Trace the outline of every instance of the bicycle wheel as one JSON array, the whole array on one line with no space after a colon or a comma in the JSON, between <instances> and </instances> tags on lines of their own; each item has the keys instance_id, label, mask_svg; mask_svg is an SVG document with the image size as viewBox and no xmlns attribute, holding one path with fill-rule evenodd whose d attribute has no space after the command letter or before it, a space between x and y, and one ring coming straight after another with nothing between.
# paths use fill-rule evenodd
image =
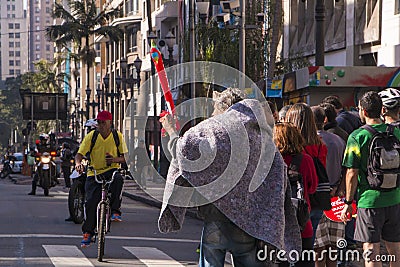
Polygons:
<instances>
[{"instance_id":1,"label":"bicycle wheel","mask_svg":"<svg viewBox=\"0 0 400 267\"><path fill-rule=\"evenodd\" d=\"M101 203L100 206L100 213L98 225L98 255L97 259L100 263L103 260L105 243L105 235L107 230L106 227L106 222L107 212L106 203Z\"/></svg>"},{"instance_id":2,"label":"bicycle wheel","mask_svg":"<svg viewBox=\"0 0 400 267\"><path fill-rule=\"evenodd\" d=\"M78 182L73 183L70 189L68 197L68 202L69 212L72 219L76 224L80 224L83 222L84 216L84 183L83 185L80 181L76 181Z\"/></svg>"}]
</instances>

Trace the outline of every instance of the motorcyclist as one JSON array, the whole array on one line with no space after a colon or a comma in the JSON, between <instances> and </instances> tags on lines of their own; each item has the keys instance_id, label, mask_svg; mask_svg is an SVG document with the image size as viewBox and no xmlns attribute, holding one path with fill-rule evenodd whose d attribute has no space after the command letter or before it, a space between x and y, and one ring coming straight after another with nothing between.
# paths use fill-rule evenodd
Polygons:
<instances>
[{"instance_id":1,"label":"motorcyclist","mask_svg":"<svg viewBox=\"0 0 400 267\"><path fill-rule=\"evenodd\" d=\"M51 148L49 142L48 144L49 136L50 135L43 133L39 135L39 144L38 142L35 150L36 154L35 156L39 156L46 152L49 153L51 152ZM32 182L32 188L31 192L28 193L28 195L35 195L36 193L37 183L39 180L39 176L38 172L35 172ZM59 183L56 176L53 177L53 182L57 184Z\"/></svg>"}]
</instances>

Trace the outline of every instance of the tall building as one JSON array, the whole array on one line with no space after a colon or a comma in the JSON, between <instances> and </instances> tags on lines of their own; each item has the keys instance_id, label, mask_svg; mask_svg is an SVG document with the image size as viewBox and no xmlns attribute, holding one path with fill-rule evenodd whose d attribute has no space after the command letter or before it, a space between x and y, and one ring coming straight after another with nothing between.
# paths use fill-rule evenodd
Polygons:
<instances>
[{"instance_id":1,"label":"tall building","mask_svg":"<svg viewBox=\"0 0 400 267\"><path fill-rule=\"evenodd\" d=\"M1 0L0 5L0 80L4 81L8 78L14 77L27 71L28 71L28 25L27 14L23 4L24 0Z\"/></svg>"},{"instance_id":2,"label":"tall building","mask_svg":"<svg viewBox=\"0 0 400 267\"><path fill-rule=\"evenodd\" d=\"M52 42L47 41L45 34L45 28L48 26L53 24L53 20L51 16L54 0L28 0L29 24L29 29L30 33L29 40L29 70L33 72L34 68L33 63L41 59L44 59L48 61L53 61L54 51L54 46ZM23 1L21 0L14 0L17 1Z\"/></svg>"}]
</instances>

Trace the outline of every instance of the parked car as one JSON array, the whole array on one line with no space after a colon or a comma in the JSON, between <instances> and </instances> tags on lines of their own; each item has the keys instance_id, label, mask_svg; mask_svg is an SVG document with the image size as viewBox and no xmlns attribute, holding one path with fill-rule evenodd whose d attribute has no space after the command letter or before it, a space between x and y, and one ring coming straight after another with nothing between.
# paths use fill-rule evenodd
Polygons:
<instances>
[{"instance_id":1,"label":"parked car","mask_svg":"<svg viewBox=\"0 0 400 267\"><path fill-rule=\"evenodd\" d=\"M12 172L15 173L20 173L22 171L23 159L23 154L21 153L14 153L13 155L16 159L13 166L12 167Z\"/></svg>"}]
</instances>

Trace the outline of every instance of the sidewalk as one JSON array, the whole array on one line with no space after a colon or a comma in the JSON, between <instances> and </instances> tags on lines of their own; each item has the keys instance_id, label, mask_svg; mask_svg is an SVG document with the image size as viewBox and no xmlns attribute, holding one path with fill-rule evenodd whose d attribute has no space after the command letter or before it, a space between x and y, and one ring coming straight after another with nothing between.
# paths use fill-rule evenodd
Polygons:
<instances>
[{"instance_id":1,"label":"sidewalk","mask_svg":"<svg viewBox=\"0 0 400 267\"><path fill-rule=\"evenodd\" d=\"M138 184L133 180L124 180L123 196L130 198L133 200L141 202L154 207L161 208L164 186L163 181L154 182L148 178L146 182L146 190L142 190ZM32 177L19 174L11 174L10 176L12 181L16 184L21 184L30 185L32 181ZM196 212L196 209L192 208L193 209L188 209L187 214L190 217L198 219ZM60 184L55 187L56 190L64 186L64 179L59 177ZM49 192L51 193L52 188Z\"/></svg>"}]
</instances>

